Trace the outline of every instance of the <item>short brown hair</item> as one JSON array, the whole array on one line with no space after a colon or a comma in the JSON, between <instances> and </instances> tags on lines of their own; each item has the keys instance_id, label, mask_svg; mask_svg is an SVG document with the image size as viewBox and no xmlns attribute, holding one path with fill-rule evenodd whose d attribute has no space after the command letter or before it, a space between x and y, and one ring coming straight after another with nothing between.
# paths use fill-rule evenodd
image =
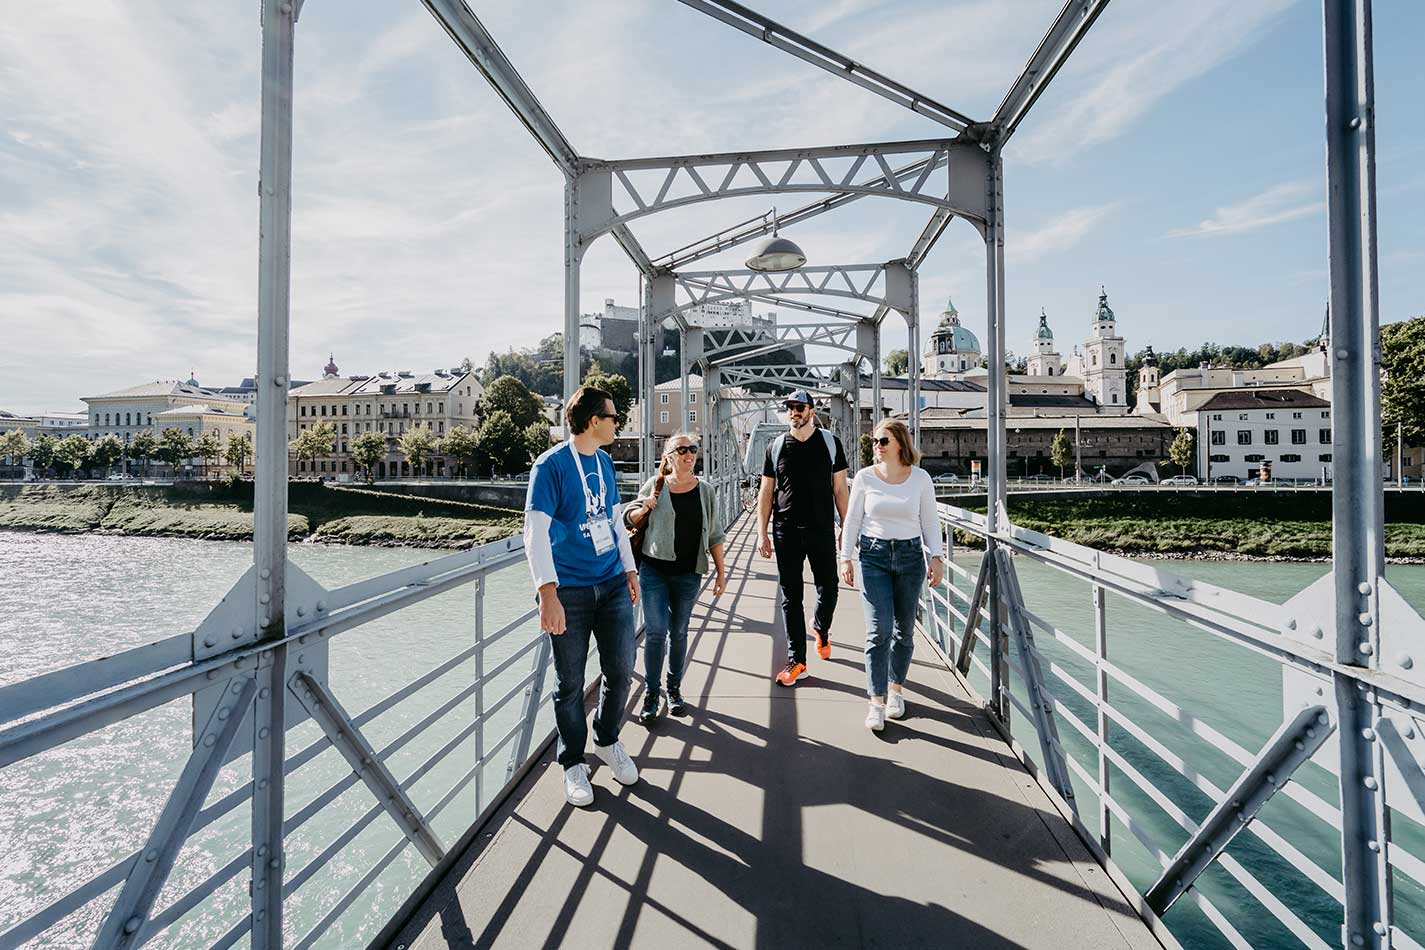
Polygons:
<instances>
[{"instance_id":1,"label":"short brown hair","mask_svg":"<svg viewBox=\"0 0 1425 950\"><path fill-rule=\"evenodd\" d=\"M606 402L613 402L611 394L597 387L585 385L580 387L569 401L565 410L565 417L571 433L578 434L586 431L593 416L605 412Z\"/></svg>"},{"instance_id":2,"label":"short brown hair","mask_svg":"<svg viewBox=\"0 0 1425 950\"><path fill-rule=\"evenodd\" d=\"M921 457L921 453L914 444L909 430L905 423L897 419L883 419L876 426L874 432L887 431L895 438L899 445L899 456L902 463L908 466L916 465Z\"/></svg>"}]
</instances>

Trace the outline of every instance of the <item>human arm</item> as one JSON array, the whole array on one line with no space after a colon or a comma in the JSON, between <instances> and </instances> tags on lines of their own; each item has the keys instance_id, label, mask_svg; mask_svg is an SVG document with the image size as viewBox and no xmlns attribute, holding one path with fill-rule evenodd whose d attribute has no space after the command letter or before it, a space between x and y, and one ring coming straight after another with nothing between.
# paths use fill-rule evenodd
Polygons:
<instances>
[{"instance_id":1,"label":"human arm","mask_svg":"<svg viewBox=\"0 0 1425 950\"><path fill-rule=\"evenodd\" d=\"M864 518L866 479L858 475L851 488L849 501L844 509L840 546L840 575L843 582L854 587L854 567L852 563ZM844 471L840 475L844 478Z\"/></svg>"},{"instance_id":2,"label":"human arm","mask_svg":"<svg viewBox=\"0 0 1425 950\"><path fill-rule=\"evenodd\" d=\"M613 525L615 537L618 547L621 561L627 576L627 585L632 604L637 605L640 594L637 566L634 557L628 531L624 523L622 510L625 506L619 505L619 513L613 520Z\"/></svg>"},{"instance_id":3,"label":"human arm","mask_svg":"<svg viewBox=\"0 0 1425 950\"><path fill-rule=\"evenodd\" d=\"M657 485L659 477L655 475L644 483L635 499L624 506L623 520L626 527L635 528L644 523L651 515L652 510L657 506L661 492L657 491Z\"/></svg>"},{"instance_id":4,"label":"human arm","mask_svg":"<svg viewBox=\"0 0 1425 950\"><path fill-rule=\"evenodd\" d=\"M720 542L709 547L709 553L713 561L716 573L713 592L714 597L720 596L726 588L726 571L724 561L724 545Z\"/></svg>"},{"instance_id":5,"label":"human arm","mask_svg":"<svg viewBox=\"0 0 1425 950\"><path fill-rule=\"evenodd\" d=\"M527 497L523 536L530 572L538 594L540 629L558 635L565 633L565 619L562 605L557 596L558 577L554 562L550 535L555 492L549 481L554 478L554 473L537 464L532 474Z\"/></svg>"},{"instance_id":6,"label":"human arm","mask_svg":"<svg viewBox=\"0 0 1425 950\"><path fill-rule=\"evenodd\" d=\"M757 529L759 552L762 557L766 558L771 556L772 550L769 532L769 524L772 513L773 495L775 479L763 474L758 499L758 506Z\"/></svg>"},{"instance_id":7,"label":"human arm","mask_svg":"<svg viewBox=\"0 0 1425 950\"><path fill-rule=\"evenodd\" d=\"M923 545L929 556L927 567L927 578L932 588L940 583L943 570L945 542L940 522L933 481L924 470L917 470L921 483L919 517Z\"/></svg>"},{"instance_id":8,"label":"human arm","mask_svg":"<svg viewBox=\"0 0 1425 950\"><path fill-rule=\"evenodd\" d=\"M849 500L849 490L847 473L849 468L841 442L839 437L833 437L835 449L833 461L833 495L838 515L844 528Z\"/></svg>"}]
</instances>

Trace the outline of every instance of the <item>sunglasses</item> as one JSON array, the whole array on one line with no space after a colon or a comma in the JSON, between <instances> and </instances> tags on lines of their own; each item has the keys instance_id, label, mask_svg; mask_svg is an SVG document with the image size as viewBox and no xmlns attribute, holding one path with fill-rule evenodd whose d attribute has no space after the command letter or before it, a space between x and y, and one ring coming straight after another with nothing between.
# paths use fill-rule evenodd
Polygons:
<instances>
[{"instance_id":1,"label":"sunglasses","mask_svg":"<svg viewBox=\"0 0 1425 950\"><path fill-rule=\"evenodd\" d=\"M784 405L787 411L792 412L804 412L808 407L806 404L801 403L788 403Z\"/></svg>"},{"instance_id":2,"label":"sunglasses","mask_svg":"<svg viewBox=\"0 0 1425 950\"><path fill-rule=\"evenodd\" d=\"M618 419L618 413L595 413L594 415L598 418L605 419Z\"/></svg>"},{"instance_id":3,"label":"sunglasses","mask_svg":"<svg viewBox=\"0 0 1425 950\"><path fill-rule=\"evenodd\" d=\"M697 446L693 445L681 445L676 447L672 450L681 456L686 455L697 455L699 450Z\"/></svg>"},{"instance_id":4,"label":"sunglasses","mask_svg":"<svg viewBox=\"0 0 1425 950\"><path fill-rule=\"evenodd\" d=\"M884 449L884 448L888 447L891 442L891 438L886 436L871 439L872 443Z\"/></svg>"}]
</instances>

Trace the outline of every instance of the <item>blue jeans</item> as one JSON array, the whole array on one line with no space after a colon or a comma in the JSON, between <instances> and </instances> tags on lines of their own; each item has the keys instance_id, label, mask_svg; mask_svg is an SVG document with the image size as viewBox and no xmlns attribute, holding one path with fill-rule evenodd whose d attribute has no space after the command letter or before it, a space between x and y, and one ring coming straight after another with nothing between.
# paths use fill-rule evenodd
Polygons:
<instances>
[{"instance_id":1,"label":"blue jeans","mask_svg":"<svg viewBox=\"0 0 1425 950\"><path fill-rule=\"evenodd\" d=\"M888 680L902 686L908 674L913 651L914 625L925 577L925 561L920 538L891 540L875 539L862 535L859 540L862 589L866 629L865 661L868 697L886 697Z\"/></svg>"},{"instance_id":2,"label":"blue jeans","mask_svg":"<svg viewBox=\"0 0 1425 950\"><path fill-rule=\"evenodd\" d=\"M662 676L665 651L668 657L667 688L672 691L680 688L687 650L689 622L702 577L695 573L664 575L644 562L639 573L645 625L644 662L646 685L649 692L656 695Z\"/></svg>"},{"instance_id":3,"label":"blue jeans","mask_svg":"<svg viewBox=\"0 0 1425 950\"><path fill-rule=\"evenodd\" d=\"M585 671L591 634L597 645L602 679L598 704L594 716L595 742L602 747L613 744L618 738L625 704L629 696L635 651L635 628L632 602L628 593L626 575L621 572L615 578L593 586L557 587L557 594L565 614L566 630L562 635L551 635L555 677L554 707L558 740L558 762L563 769L583 762L588 730L584 709Z\"/></svg>"}]
</instances>

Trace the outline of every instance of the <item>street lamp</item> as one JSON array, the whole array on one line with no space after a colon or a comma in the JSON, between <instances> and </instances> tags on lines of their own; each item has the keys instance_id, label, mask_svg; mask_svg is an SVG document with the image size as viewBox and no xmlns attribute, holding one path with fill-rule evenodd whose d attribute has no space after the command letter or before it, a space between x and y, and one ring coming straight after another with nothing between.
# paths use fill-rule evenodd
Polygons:
<instances>
[{"instance_id":1,"label":"street lamp","mask_svg":"<svg viewBox=\"0 0 1425 950\"><path fill-rule=\"evenodd\" d=\"M762 272L783 272L797 269L807 262L806 253L791 240L779 237L775 206L771 212L773 228L772 236L761 241L754 247L754 253L744 262L749 269Z\"/></svg>"}]
</instances>

